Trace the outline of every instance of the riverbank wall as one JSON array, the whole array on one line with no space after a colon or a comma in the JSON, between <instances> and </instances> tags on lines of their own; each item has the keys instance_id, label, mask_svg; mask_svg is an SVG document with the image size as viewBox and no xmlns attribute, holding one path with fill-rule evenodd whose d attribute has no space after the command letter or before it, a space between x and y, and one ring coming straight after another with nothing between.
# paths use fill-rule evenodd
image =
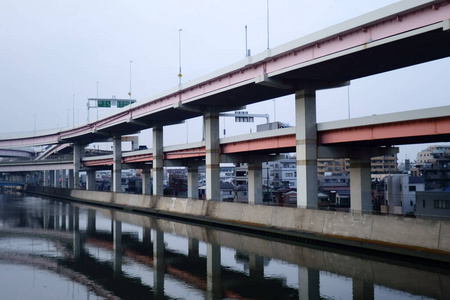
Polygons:
<instances>
[{"instance_id":1,"label":"riverbank wall","mask_svg":"<svg viewBox=\"0 0 450 300\"><path fill-rule=\"evenodd\" d=\"M353 247L421 258L450 262L450 221L367 214L357 214L307 209L269 206L179 198L80 190L34 186L26 186L25 191L30 193L59 198L66 200L105 206L124 210L201 223L264 234L319 243L330 243L348 247Z\"/></svg>"}]
</instances>

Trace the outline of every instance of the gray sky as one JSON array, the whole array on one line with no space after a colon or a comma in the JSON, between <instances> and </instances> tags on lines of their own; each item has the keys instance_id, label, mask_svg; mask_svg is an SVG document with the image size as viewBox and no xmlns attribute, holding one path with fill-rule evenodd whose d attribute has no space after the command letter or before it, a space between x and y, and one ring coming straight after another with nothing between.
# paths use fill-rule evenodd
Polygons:
<instances>
[{"instance_id":1,"label":"gray sky","mask_svg":"<svg viewBox=\"0 0 450 300\"><path fill-rule=\"evenodd\" d=\"M197 0L157 1L149 0L111 1L59 1L55 0L35 1L3 1L0 13L0 94L2 106L0 113L0 133L18 132L58 128L86 122L86 98L96 97L98 81L99 97L127 98L130 87L130 60L132 97L140 101L178 85L179 51L179 29L182 28L181 41L182 81L187 82L243 59L245 55L245 26L248 25L248 46L254 55L263 51L267 48L266 0L228 1ZM350 95L350 112L353 117L448 105L450 97L450 89L447 82L450 59L442 60L352 81L350 87L317 92L317 122L348 118L348 95ZM394 0L324 0L320 1L272 0L270 4L270 48L274 47L362 14L395 2ZM294 125L293 95L247 107L250 113L268 113L277 120ZM165 144L174 144L201 140L201 119L188 120L189 130L184 124L165 128ZM232 119L221 120L221 137L224 123L228 136L256 131L256 127L263 119L251 124L234 126ZM414 158L417 151L426 146L401 147L400 159ZM151 145L148 131L141 135L141 144ZM100 117L115 111L99 109ZM91 109L90 120L96 120L96 109Z\"/></svg>"}]
</instances>

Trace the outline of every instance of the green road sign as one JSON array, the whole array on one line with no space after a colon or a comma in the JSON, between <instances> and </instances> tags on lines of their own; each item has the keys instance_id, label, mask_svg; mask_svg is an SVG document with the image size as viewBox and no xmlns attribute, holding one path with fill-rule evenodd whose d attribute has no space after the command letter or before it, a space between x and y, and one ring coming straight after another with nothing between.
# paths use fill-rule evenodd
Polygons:
<instances>
[{"instance_id":1,"label":"green road sign","mask_svg":"<svg viewBox=\"0 0 450 300\"><path fill-rule=\"evenodd\" d=\"M98 100L97 105L99 107L109 107L107 108L111 107L111 101L107 100Z\"/></svg>"},{"instance_id":2,"label":"green road sign","mask_svg":"<svg viewBox=\"0 0 450 300\"><path fill-rule=\"evenodd\" d=\"M128 101L117 101L117 107L120 108L124 107L130 104L130 102Z\"/></svg>"}]
</instances>

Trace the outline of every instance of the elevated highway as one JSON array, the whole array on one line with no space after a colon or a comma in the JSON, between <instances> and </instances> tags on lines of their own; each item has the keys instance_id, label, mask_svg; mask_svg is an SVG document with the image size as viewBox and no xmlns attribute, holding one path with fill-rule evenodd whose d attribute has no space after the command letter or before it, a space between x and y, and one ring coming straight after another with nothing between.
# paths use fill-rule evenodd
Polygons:
<instances>
[{"instance_id":1,"label":"elevated highway","mask_svg":"<svg viewBox=\"0 0 450 300\"><path fill-rule=\"evenodd\" d=\"M448 108L439 116L439 109L417 112L415 117L402 113L316 124L316 90L348 85L351 80L450 56L450 6L448 1L438 0L408 0L399 2L245 59L233 65L127 107L112 115L85 125L61 131L53 131L42 135L0 139L0 148L10 148L28 145L46 145L72 143L74 147L73 175L70 181L77 184L80 170L84 167L112 164L113 174L113 191L120 191L120 174L124 163L152 161L154 195L161 195L163 190L162 179L164 160L205 156L207 189L207 200L219 200L219 163L226 155L247 153L238 159L246 159L251 166L249 188L250 197L255 203L260 200L260 190L257 183L261 175L260 157L253 154L295 150L297 162L297 203L299 207L317 207L317 157L324 156L350 157L350 174L353 184L351 188L352 209L356 211L366 211L370 209L370 155L384 152L378 146L384 146L431 141L447 141L450 135L449 131ZM219 113L242 108L246 105L289 94L295 94L295 104L296 126L292 129L268 133L256 133L253 137L219 139ZM204 116L205 140L199 145L164 148L162 126L179 123L197 116ZM136 133L150 127L153 131L153 151L122 155L121 136ZM84 145L113 138L113 153L112 158L81 159ZM430 114L424 119L420 113Z\"/></svg>"}]
</instances>

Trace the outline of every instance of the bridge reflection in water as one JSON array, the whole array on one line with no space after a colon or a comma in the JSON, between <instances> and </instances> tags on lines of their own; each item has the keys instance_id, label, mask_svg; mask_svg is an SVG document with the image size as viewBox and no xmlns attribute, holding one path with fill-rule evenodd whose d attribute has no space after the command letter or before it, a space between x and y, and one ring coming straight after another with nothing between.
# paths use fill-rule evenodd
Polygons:
<instances>
[{"instance_id":1,"label":"bridge reflection in water","mask_svg":"<svg viewBox=\"0 0 450 300\"><path fill-rule=\"evenodd\" d=\"M450 296L450 273L447 266L428 265L423 261L417 263L331 248L300 244L299 242L274 240L213 228L183 223L120 211L67 203L47 198L30 197L19 194L0 194L0 290L6 298L23 299L33 298L58 299L64 298L79 299L312 299L409 299L428 297L442 300Z\"/></svg>"}]
</instances>

